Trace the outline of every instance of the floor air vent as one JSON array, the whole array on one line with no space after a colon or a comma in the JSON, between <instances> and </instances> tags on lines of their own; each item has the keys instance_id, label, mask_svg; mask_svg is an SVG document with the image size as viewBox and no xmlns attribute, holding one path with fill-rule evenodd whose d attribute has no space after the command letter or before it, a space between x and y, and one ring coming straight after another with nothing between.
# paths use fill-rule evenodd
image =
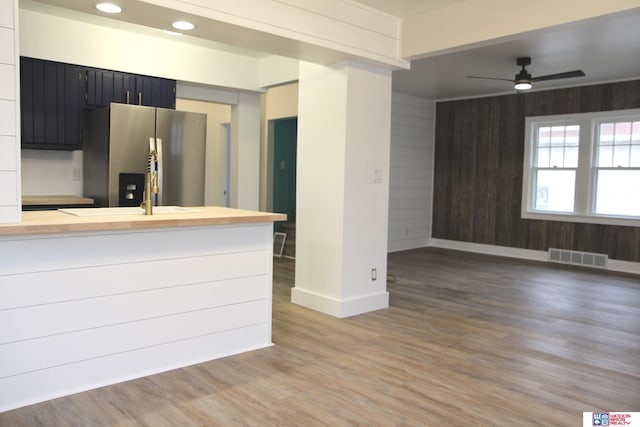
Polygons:
<instances>
[{"instance_id":1,"label":"floor air vent","mask_svg":"<svg viewBox=\"0 0 640 427\"><path fill-rule=\"evenodd\" d=\"M607 264L608 256L605 254L600 254L550 248L549 251L549 261L554 262L599 268L607 268Z\"/></svg>"}]
</instances>

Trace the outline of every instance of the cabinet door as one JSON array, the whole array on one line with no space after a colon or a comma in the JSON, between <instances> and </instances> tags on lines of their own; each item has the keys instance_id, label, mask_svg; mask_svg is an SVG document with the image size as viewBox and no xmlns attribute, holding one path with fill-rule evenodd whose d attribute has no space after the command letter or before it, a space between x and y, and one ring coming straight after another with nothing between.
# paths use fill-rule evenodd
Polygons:
<instances>
[{"instance_id":1,"label":"cabinet door","mask_svg":"<svg viewBox=\"0 0 640 427\"><path fill-rule=\"evenodd\" d=\"M140 105L164 108L171 109L175 109L175 88L176 84L175 80L145 76L136 76L136 104Z\"/></svg>"},{"instance_id":2,"label":"cabinet door","mask_svg":"<svg viewBox=\"0 0 640 427\"><path fill-rule=\"evenodd\" d=\"M82 74L78 67L67 64L21 57L21 122L22 148L72 150L81 148L82 111L84 88Z\"/></svg>"},{"instance_id":3,"label":"cabinet door","mask_svg":"<svg viewBox=\"0 0 640 427\"><path fill-rule=\"evenodd\" d=\"M87 83L86 106L92 108L107 107L111 102L167 108L175 109L175 91L176 81L172 80L106 70L94 69L87 69L86 79Z\"/></svg>"},{"instance_id":4,"label":"cabinet door","mask_svg":"<svg viewBox=\"0 0 640 427\"><path fill-rule=\"evenodd\" d=\"M59 110L58 119L61 127L64 127L64 138L69 149L82 149L82 143L83 114L85 89L84 80L84 69L78 66L65 64L62 85L58 86L63 88L64 100Z\"/></svg>"},{"instance_id":5,"label":"cabinet door","mask_svg":"<svg viewBox=\"0 0 640 427\"><path fill-rule=\"evenodd\" d=\"M106 70L88 68L86 71L86 106L95 108L106 107L112 102L119 103L130 103L131 98L135 90L135 78L130 74Z\"/></svg>"}]
</instances>

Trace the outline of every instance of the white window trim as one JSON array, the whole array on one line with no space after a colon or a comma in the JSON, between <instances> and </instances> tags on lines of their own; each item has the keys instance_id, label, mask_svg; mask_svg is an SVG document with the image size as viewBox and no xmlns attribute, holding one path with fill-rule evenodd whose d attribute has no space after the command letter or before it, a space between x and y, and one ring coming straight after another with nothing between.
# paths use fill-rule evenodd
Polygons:
<instances>
[{"instance_id":1,"label":"white window trim","mask_svg":"<svg viewBox=\"0 0 640 427\"><path fill-rule=\"evenodd\" d=\"M613 119L617 120L636 119L640 116L640 109L609 111L546 116L533 116L525 118L525 134L521 212L521 218L530 219L628 226L640 227L640 219L634 217L591 214L593 203L593 191L595 184L595 175L592 170L592 160L596 154L596 144L591 142L597 132L597 126L600 122ZM535 169L531 163L534 156L535 131L538 126L578 124L580 128L578 169L577 169L575 194L576 200L574 213L546 212L533 210L534 202L533 197L535 193L534 188L535 183L534 176Z\"/></svg>"}]
</instances>

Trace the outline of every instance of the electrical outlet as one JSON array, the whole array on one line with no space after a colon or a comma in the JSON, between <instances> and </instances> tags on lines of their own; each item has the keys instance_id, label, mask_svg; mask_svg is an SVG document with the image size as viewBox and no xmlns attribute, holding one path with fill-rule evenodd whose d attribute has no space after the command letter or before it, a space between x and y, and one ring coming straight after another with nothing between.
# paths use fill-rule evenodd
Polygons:
<instances>
[{"instance_id":1,"label":"electrical outlet","mask_svg":"<svg viewBox=\"0 0 640 427\"><path fill-rule=\"evenodd\" d=\"M80 181L81 179L81 169L77 167L76 167L72 169L72 181Z\"/></svg>"},{"instance_id":2,"label":"electrical outlet","mask_svg":"<svg viewBox=\"0 0 640 427\"><path fill-rule=\"evenodd\" d=\"M377 269L373 268L372 270L371 268L371 280L373 281L377 280Z\"/></svg>"}]
</instances>

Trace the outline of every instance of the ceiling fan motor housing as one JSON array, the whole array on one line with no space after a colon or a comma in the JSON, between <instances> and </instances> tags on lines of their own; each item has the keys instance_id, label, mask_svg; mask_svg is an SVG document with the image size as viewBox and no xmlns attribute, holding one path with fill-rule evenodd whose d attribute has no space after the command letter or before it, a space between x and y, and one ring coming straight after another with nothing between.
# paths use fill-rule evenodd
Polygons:
<instances>
[{"instance_id":1,"label":"ceiling fan motor housing","mask_svg":"<svg viewBox=\"0 0 640 427\"><path fill-rule=\"evenodd\" d=\"M524 67L530 65L531 63L531 58L529 57L520 57L518 58L517 59L517 65L520 66Z\"/></svg>"}]
</instances>

